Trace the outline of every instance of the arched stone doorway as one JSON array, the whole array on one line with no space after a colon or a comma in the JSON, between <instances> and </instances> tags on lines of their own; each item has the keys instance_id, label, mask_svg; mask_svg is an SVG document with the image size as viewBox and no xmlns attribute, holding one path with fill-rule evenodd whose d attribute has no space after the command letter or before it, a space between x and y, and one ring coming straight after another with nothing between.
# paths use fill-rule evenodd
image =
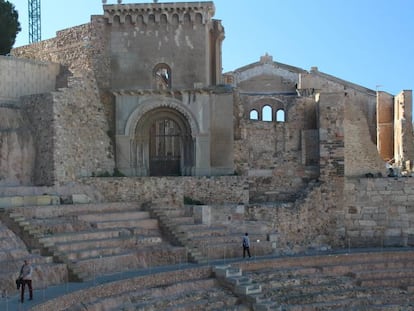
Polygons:
<instances>
[{"instance_id":1,"label":"arched stone doorway","mask_svg":"<svg viewBox=\"0 0 414 311\"><path fill-rule=\"evenodd\" d=\"M135 131L135 136L132 150L136 151L133 155L133 161L138 172L142 172L137 175L158 176L174 176L191 175L194 164L194 145L190 125L184 116L178 111L174 109L165 107L160 107L147 112L138 122Z\"/></svg>"}]
</instances>

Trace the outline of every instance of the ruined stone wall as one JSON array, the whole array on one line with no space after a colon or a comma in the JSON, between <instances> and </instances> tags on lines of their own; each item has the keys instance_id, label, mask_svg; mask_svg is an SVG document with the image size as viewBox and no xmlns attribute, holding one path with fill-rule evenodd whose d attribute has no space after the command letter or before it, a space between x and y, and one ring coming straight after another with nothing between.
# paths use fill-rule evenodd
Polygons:
<instances>
[{"instance_id":1,"label":"ruined stone wall","mask_svg":"<svg viewBox=\"0 0 414 311\"><path fill-rule=\"evenodd\" d=\"M35 167L35 144L33 134L31 130L27 115L21 107L10 105L0 104L0 186L9 185L13 186L20 185L31 185L33 182L33 171Z\"/></svg>"},{"instance_id":2,"label":"ruined stone wall","mask_svg":"<svg viewBox=\"0 0 414 311\"><path fill-rule=\"evenodd\" d=\"M345 173L345 148L344 125L344 121L345 97L343 93L340 92L336 93L320 93L316 98L319 109L319 120L320 172L320 179L327 182L332 178L339 177L343 177Z\"/></svg>"},{"instance_id":3,"label":"ruined stone wall","mask_svg":"<svg viewBox=\"0 0 414 311\"><path fill-rule=\"evenodd\" d=\"M192 200L196 200L206 204L232 203L241 204L248 204L248 191L247 180L245 177L231 176L222 176L220 177L159 177L115 178L88 178L82 179L82 183L95 187L97 191L101 192L106 201L138 201L142 202L163 199L167 199L179 205L182 205L185 197Z\"/></svg>"},{"instance_id":4,"label":"ruined stone wall","mask_svg":"<svg viewBox=\"0 0 414 311\"><path fill-rule=\"evenodd\" d=\"M55 133L54 117L53 112L53 98L50 92L46 94L26 96L21 98L22 106L25 110L30 121L30 126L36 147L36 151L33 160L35 162L33 174L33 185L52 185L55 181L55 163L54 159Z\"/></svg>"},{"instance_id":5,"label":"ruined stone wall","mask_svg":"<svg viewBox=\"0 0 414 311\"><path fill-rule=\"evenodd\" d=\"M317 172L306 166L307 151L310 157L314 150L302 150L302 143L306 138L303 134L304 129L315 128L316 108L314 103L310 106L308 100L298 100L294 98L279 96L284 103L287 119L283 122L267 122L243 119L239 120L240 129L236 132L240 132L240 139L235 139L235 171L240 175L249 175L250 193L250 202L283 201L290 201L294 200L297 192L304 188L310 179L317 177ZM261 98L267 100L262 96L249 96L241 95L240 107L239 111L245 111L249 104ZM318 149L317 139L312 145L314 149Z\"/></svg>"},{"instance_id":6,"label":"ruined stone wall","mask_svg":"<svg viewBox=\"0 0 414 311\"><path fill-rule=\"evenodd\" d=\"M108 126L104 111L100 101L98 92L93 74L89 73L79 77L72 77L69 82L69 87L53 93L54 104L53 107L53 113L55 129L54 144L54 161L56 169L56 180L60 182L66 182L75 180L80 177L97 175L106 173L113 174L115 164L113 150L110 137L108 135Z\"/></svg>"},{"instance_id":7,"label":"ruined stone wall","mask_svg":"<svg viewBox=\"0 0 414 311\"><path fill-rule=\"evenodd\" d=\"M277 251L285 254L301 252L310 249L324 249L332 247L343 247L343 241L340 237L336 217L337 213L342 210L341 197L341 186L342 180L339 178L323 184L313 183L309 184L303 197L294 203L277 203L262 205L250 204L245 211L245 221L257 221L262 224L265 223L267 227L266 231L270 234L269 239L275 243L275 247Z\"/></svg>"},{"instance_id":8,"label":"ruined stone wall","mask_svg":"<svg viewBox=\"0 0 414 311\"><path fill-rule=\"evenodd\" d=\"M42 106L38 107L34 122L46 116L53 122L34 125L40 133L37 137L40 148L38 160L42 169L50 169L37 173L37 183L46 184L53 182L68 182L83 176L89 176L107 173L112 174L114 167L113 145L110 137L113 118L113 98L107 94L104 88L109 86L109 61L106 50L106 37L102 17L93 17L91 23L59 31L55 38L15 49L11 52L16 56L60 63L68 68L66 86L53 93L53 105L48 107ZM43 158L39 156L45 156L48 151L54 153Z\"/></svg>"},{"instance_id":9,"label":"ruined stone wall","mask_svg":"<svg viewBox=\"0 0 414 311\"><path fill-rule=\"evenodd\" d=\"M58 63L68 67L71 72L75 72L83 71L86 69L91 68L91 55L93 52L91 42L91 23L82 25L66 29L58 32L55 38L50 39L24 46L16 48L11 51L12 55L21 58L35 59L43 61Z\"/></svg>"},{"instance_id":10,"label":"ruined stone wall","mask_svg":"<svg viewBox=\"0 0 414 311\"><path fill-rule=\"evenodd\" d=\"M21 96L33 94L38 94L52 91L55 89L56 81L56 77L59 73L60 65L55 63L47 63L33 60L23 59L7 56L0 56L0 102L5 101L17 100Z\"/></svg>"},{"instance_id":11,"label":"ruined stone wall","mask_svg":"<svg viewBox=\"0 0 414 311\"><path fill-rule=\"evenodd\" d=\"M381 157L378 151L377 146L375 141L373 141L370 134L369 125L372 121L367 119L362 107L365 105L367 100L366 95L355 91L348 91L344 97L344 123L345 163L345 176L363 176L369 173L376 175L386 173L384 160ZM341 96L339 92L337 96Z\"/></svg>"},{"instance_id":12,"label":"ruined stone wall","mask_svg":"<svg viewBox=\"0 0 414 311\"><path fill-rule=\"evenodd\" d=\"M385 246L414 246L414 179L406 177L407 178L373 178L347 179L345 183L344 200L345 201L343 215L339 214L340 218L343 219L343 235L348 247Z\"/></svg>"}]
</instances>

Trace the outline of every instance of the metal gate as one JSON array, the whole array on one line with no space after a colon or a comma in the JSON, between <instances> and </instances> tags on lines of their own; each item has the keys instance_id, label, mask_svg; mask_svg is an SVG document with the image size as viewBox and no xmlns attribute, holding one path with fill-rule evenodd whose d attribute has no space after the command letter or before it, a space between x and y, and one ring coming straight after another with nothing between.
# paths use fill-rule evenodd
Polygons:
<instances>
[{"instance_id":1,"label":"metal gate","mask_svg":"<svg viewBox=\"0 0 414 311\"><path fill-rule=\"evenodd\" d=\"M181 175L180 162L181 164L181 132L176 122L170 119L162 119L154 121L150 129L150 176L176 176Z\"/></svg>"}]
</instances>

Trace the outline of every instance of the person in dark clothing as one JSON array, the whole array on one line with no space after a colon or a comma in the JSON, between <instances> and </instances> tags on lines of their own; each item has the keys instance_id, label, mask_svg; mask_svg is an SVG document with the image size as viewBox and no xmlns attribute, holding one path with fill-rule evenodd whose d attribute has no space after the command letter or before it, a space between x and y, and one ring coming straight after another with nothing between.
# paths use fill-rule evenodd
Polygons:
<instances>
[{"instance_id":1,"label":"person in dark clothing","mask_svg":"<svg viewBox=\"0 0 414 311\"><path fill-rule=\"evenodd\" d=\"M21 279L21 301L23 304L24 300L24 294L26 285L28 286L29 290L29 300L33 300L32 276L33 268L28 260L25 260L23 266L21 267L20 274L19 278Z\"/></svg>"},{"instance_id":2,"label":"person in dark clothing","mask_svg":"<svg viewBox=\"0 0 414 311\"><path fill-rule=\"evenodd\" d=\"M243 247L243 258L245 258L246 253L246 251L249 257L250 258L251 258L250 249L250 243L248 235L247 231L243 237L242 245Z\"/></svg>"}]
</instances>

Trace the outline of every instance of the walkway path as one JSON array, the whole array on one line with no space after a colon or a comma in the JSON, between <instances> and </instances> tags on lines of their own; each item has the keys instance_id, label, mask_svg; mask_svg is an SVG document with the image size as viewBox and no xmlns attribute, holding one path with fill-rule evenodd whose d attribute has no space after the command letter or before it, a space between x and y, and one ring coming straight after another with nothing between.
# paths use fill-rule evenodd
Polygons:
<instances>
[{"instance_id":1,"label":"walkway path","mask_svg":"<svg viewBox=\"0 0 414 311\"><path fill-rule=\"evenodd\" d=\"M160 266L151 268L136 270L110 275L100 276L90 281L79 283L69 283L43 288L41 284L34 283L34 301L29 301L26 299L24 303L20 303L19 294L16 290L11 297L0 297L0 311L29 311L33 306L69 293L95 286L124 279L164 272L182 270L204 266L213 266L227 264L234 264L243 262L249 259L237 258L230 259L211 261L204 264L200 264L186 263L168 266ZM354 253L379 252L383 251L388 252L412 251L412 248L398 248L394 249L390 248L381 249L376 248L372 249L353 249L325 252L308 253L304 255L327 255ZM280 256L269 256L252 257L251 262L280 258ZM303 255L295 255L286 257L286 259L294 257L302 257Z\"/></svg>"}]
</instances>

